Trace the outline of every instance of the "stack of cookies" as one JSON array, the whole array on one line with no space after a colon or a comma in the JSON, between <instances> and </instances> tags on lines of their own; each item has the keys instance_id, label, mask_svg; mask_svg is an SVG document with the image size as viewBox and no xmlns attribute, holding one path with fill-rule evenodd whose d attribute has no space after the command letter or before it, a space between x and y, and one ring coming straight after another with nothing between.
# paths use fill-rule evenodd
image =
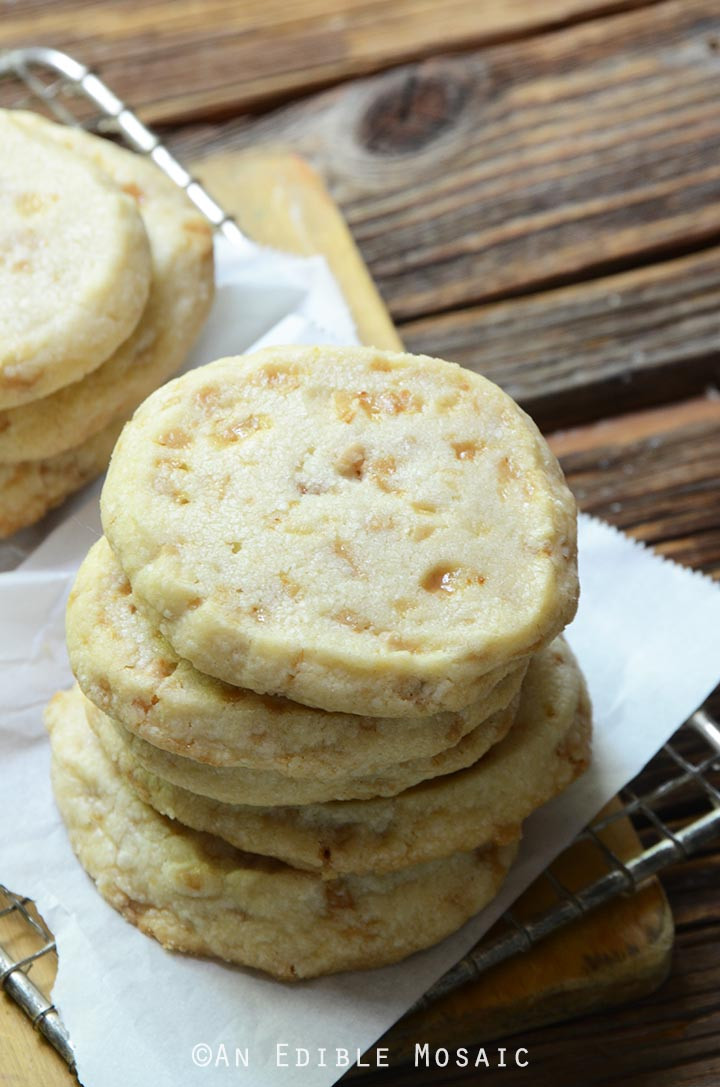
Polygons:
<instances>
[{"instance_id":1,"label":"stack of cookies","mask_svg":"<svg viewBox=\"0 0 720 1087\"><path fill-rule=\"evenodd\" d=\"M152 162L102 139L23 111L0 111L0 326L4 332L0 344L0 539L31 523L104 469L124 421L141 401L180 367L208 312L213 288L212 241L210 226L179 189Z\"/></svg>"},{"instance_id":2,"label":"stack of cookies","mask_svg":"<svg viewBox=\"0 0 720 1087\"><path fill-rule=\"evenodd\" d=\"M275 348L194 370L153 394L122 431L101 498L104 532L80 570L68 607L68 646L77 687L54 697L47 711L56 799L79 859L113 907L167 947L220 957L290 979L389 963L440 940L495 896L515 855L523 819L582 772L589 757L590 709L581 673L560 633L576 609L575 506L558 466L533 423L502 391L484 379L441 360L357 348Z\"/></svg>"}]
</instances>

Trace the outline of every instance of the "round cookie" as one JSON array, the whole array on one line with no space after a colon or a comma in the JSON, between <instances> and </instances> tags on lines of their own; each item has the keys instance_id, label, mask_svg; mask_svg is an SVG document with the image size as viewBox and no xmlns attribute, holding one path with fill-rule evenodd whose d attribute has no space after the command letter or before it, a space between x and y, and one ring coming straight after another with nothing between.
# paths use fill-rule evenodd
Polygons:
<instances>
[{"instance_id":1,"label":"round cookie","mask_svg":"<svg viewBox=\"0 0 720 1087\"><path fill-rule=\"evenodd\" d=\"M35 460L11 464L0 464L0 539L5 539L19 530L40 520L44 515L105 470L117 438L126 420L124 416L113 421L76 447L44 460Z\"/></svg>"},{"instance_id":2,"label":"round cookie","mask_svg":"<svg viewBox=\"0 0 720 1087\"><path fill-rule=\"evenodd\" d=\"M183 376L149 397L120 436L101 498L104 529L137 595L156 611L160 628L179 654L204 672L259 693L273 692L328 710L376 716L424 716L470 704L483 674L523 657L550 641L573 616L577 598L575 505L557 463L533 423L504 392L480 376L439 360L360 347L274 347L247 357L221 360Z\"/></svg>"},{"instance_id":3,"label":"round cookie","mask_svg":"<svg viewBox=\"0 0 720 1087\"><path fill-rule=\"evenodd\" d=\"M179 657L145 613L105 539L101 538L90 550L79 571L68 602L66 632L71 666L85 695L104 712L150 744L193 760L223 766L242 765L295 777L330 781L350 775L368 775L409 757L430 757L453 745L505 706L518 694L527 664L517 665L479 701L460 711L440 713L429 718L387 719L324 712L278 697L264 696L226 684L200 672Z\"/></svg>"},{"instance_id":4,"label":"round cookie","mask_svg":"<svg viewBox=\"0 0 720 1087\"><path fill-rule=\"evenodd\" d=\"M16 124L53 150L70 151L76 160L102 169L139 209L149 238L151 270L150 292L143 314L135 329L103 364L75 382L21 407L0 411L0 463L44 459L55 455L105 427L112 418L131 412L144 398L181 366L209 311L213 292L212 230L206 219L195 209L183 192L148 159L83 131L56 125L32 114L18 114Z\"/></svg>"},{"instance_id":5,"label":"round cookie","mask_svg":"<svg viewBox=\"0 0 720 1087\"><path fill-rule=\"evenodd\" d=\"M456 773L432 779L391 797L291 807L232 806L194 794L145 771L134 759L107 718L94 724L104 750L141 799L159 811L197 829L218 835L237 847L275 856L292 866L321 872L326 879L349 873L382 872L433 860L460 850L513 841L519 837L523 819L580 775L588 765L591 733L591 710L584 682L566 643L559 638L533 659L523 689L516 720L507 736L471 767ZM78 691L72 697L74 712L84 712Z\"/></svg>"},{"instance_id":6,"label":"round cookie","mask_svg":"<svg viewBox=\"0 0 720 1087\"><path fill-rule=\"evenodd\" d=\"M53 750L52 777L56 801L77 856L105 899L132 923L170 949L214 956L289 980L352 969L364 969L394 962L439 940L458 928L496 894L515 853L515 845L454 854L448 858L384 875L354 876L328 881L265 857L239 851L218 838L197 832L164 817L140 801L115 770L81 717L60 693L45 712Z\"/></svg>"},{"instance_id":7,"label":"round cookie","mask_svg":"<svg viewBox=\"0 0 720 1087\"><path fill-rule=\"evenodd\" d=\"M92 371L107 359L134 330L148 298L151 272L148 240L136 203L90 163L40 139L21 123L22 113L0 109L0 324L3 334L0 343L0 407L13 407L46 395Z\"/></svg>"},{"instance_id":8,"label":"round cookie","mask_svg":"<svg viewBox=\"0 0 720 1087\"><path fill-rule=\"evenodd\" d=\"M514 720L518 701L518 697L454 745L429 758L412 759L392 764L368 776L336 777L328 781L315 778L292 778L275 772L251 769L241 766L214 766L176 755L150 744L129 732L118 722L104 714L85 698L86 713L89 725L100 734L101 727L106 724L113 728L131 756L147 771L187 790L225 803L274 806L323 803L329 800L364 799L379 796L392 796L424 780L451 773L472 764L506 735Z\"/></svg>"}]
</instances>

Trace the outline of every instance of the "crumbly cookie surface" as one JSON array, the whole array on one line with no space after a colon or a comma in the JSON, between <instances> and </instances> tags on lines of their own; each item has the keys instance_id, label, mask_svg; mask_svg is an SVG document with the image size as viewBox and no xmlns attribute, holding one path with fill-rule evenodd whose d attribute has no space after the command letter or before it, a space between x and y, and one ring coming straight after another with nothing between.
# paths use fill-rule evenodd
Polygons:
<instances>
[{"instance_id":1,"label":"crumbly cookie surface","mask_svg":"<svg viewBox=\"0 0 720 1087\"><path fill-rule=\"evenodd\" d=\"M24 122L31 114L0 110L0 325L0 407L7 408L40 398L94 370L117 349L137 325L149 295L151 268L148 238L135 202L97 168L28 130Z\"/></svg>"},{"instance_id":2,"label":"crumbly cookie surface","mask_svg":"<svg viewBox=\"0 0 720 1087\"><path fill-rule=\"evenodd\" d=\"M267 858L240 851L216 837L192 830L146 806L122 779L64 693L51 701L46 713L53 751L52 776L56 800L77 856L107 901L130 921L169 949L214 956L289 980L351 969L364 969L393 962L436 942L455 930L495 895L514 856L515 844L455 854L447 858L384 875L352 876L329 881Z\"/></svg>"},{"instance_id":3,"label":"crumbly cookie surface","mask_svg":"<svg viewBox=\"0 0 720 1087\"><path fill-rule=\"evenodd\" d=\"M320 872L326 879L349 873L383 872L443 857L458 850L517 840L525 817L559 792L587 768L591 737L591 709L582 676L564 640L559 638L534 658L524 684L516 719L508 735L470 768L424 782L393 797L300 806L262 807L228 805L187 791L142 769L107 719L94 722L103 749L137 794L160 812L201 830L216 834L237 847L275 856L294 866ZM84 712L78 691L69 694L73 713Z\"/></svg>"},{"instance_id":4,"label":"crumbly cookie surface","mask_svg":"<svg viewBox=\"0 0 720 1087\"><path fill-rule=\"evenodd\" d=\"M576 606L575 505L555 460L531 420L496 386L475 374L439 360L359 348L272 348L247 357L222 360L186 375L152 395L138 411L116 447L101 501L105 532L138 596L156 612L160 628L179 654L206 673L261 693L277 693L320 708L373 716L421 716L470 704L482 676L547 644L571 618Z\"/></svg>"},{"instance_id":5,"label":"crumbly cookie surface","mask_svg":"<svg viewBox=\"0 0 720 1087\"><path fill-rule=\"evenodd\" d=\"M144 398L179 368L208 314L213 294L212 232L208 221L194 208L184 194L149 160L81 130L58 126L32 114L18 114L16 123L50 149L95 169L101 168L141 215L149 241L150 282L148 299L139 322L112 354L83 377L23 406L0 411L0 463L48 459L94 434L123 412L129 414Z\"/></svg>"},{"instance_id":6,"label":"crumbly cookie surface","mask_svg":"<svg viewBox=\"0 0 720 1087\"><path fill-rule=\"evenodd\" d=\"M69 659L82 690L97 707L149 743L184 757L221 766L241 765L299 778L313 778L327 782L350 775L370 775L409 757L428 758L451 746L509 704L518 693L527 664L515 665L485 696L464 709L423 718L375 718L320 711L280 697L265 696L231 686L197 671L190 663L180 658L144 611L104 537L92 546L80 569L68 603L66 628Z\"/></svg>"},{"instance_id":7,"label":"crumbly cookie surface","mask_svg":"<svg viewBox=\"0 0 720 1087\"><path fill-rule=\"evenodd\" d=\"M386 766L369 775L334 776L326 781L316 777L299 778L268 770L251 769L244 766L214 766L177 755L148 743L102 712L92 703L85 699L87 719L92 728L101 720L110 724L137 761L148 771L194 793L232 804L269 805L305 805L339 799L364 799L377 796L392 796L422 781L464 768L472 764L507 734L515 718L519 696L453 745L430 757L406 759Z\"/></svg>"},{"instance_id":8,"label":"crumbly cookie surface","mask_svg":"<svg viewBox=\"0 0 720 1087\"><path fill-rule=\"evenodd\" d=\"M0 539L5 539L21 529L38 521L48 512L105 470L117 438L126 420L122 417L111 422L77 446L49 458L9 464L0 464Z\"/></svg>"}]
</instances>

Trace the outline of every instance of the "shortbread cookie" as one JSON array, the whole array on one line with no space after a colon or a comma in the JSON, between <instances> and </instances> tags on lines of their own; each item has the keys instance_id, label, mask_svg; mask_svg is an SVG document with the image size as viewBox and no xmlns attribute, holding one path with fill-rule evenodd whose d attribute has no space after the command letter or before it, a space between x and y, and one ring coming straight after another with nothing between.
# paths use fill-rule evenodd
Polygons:
<instances>
[{"instance_id":1,"label":"shortbread cookie","mask_svg":"<svg viewBox=\"0 0 720 1087\"><path fill-rule=\"evenodd\" d=\"M125 416L111 423L76 447L50 458L13 464L0 464L0 539L7 538L19 530L40 520L44 515L105 470L113 448L125 421Z\"/></svg>"},{"instance_id":2,"label":"shortbread cookie","mask_svg":"<svg viewBox=\"0 0 720 1087\"><path fill-rule=\"evenodd\" d=\"M107 719L95 721L102 747L138 795L157 810L192 827L218 835L239 848L274 856L296 867L320 871L327 879L349 873L382 872L447 856L455 851L517 840L523 820L583 772L589 761L591 730L590 706L584 683L570 651L561 638L534 657L525 682L515 723L506 737L470 768L422 783L391 798L286 807L231 806L188 792L142 769ZM77 690L67 696L66 713L82 714L84 706Z\"/></svg>"},{"instance_id":3,"label":"shortbread cookie","mask_svg":"<svg viewBox=\"0 0 720 1087\"><path fill-rule=\"evenodd\" d=\"M42 397L97 368L134 330L148 298L151 271L148 239L135 202L91 164L39 138L20 121L24 114L0 110L0 276L0 407L12 407Z\"/></svg>"},{"instance_id":4,"label":"shortbread cookie","mask_svg":"<svg viewBox=\"0 0 720 1087\"><path fill-rule=\"evenodd\" d=\"M213 290L212 231L209 223L193 206L183 192L149 160L81 130L58 126L32 114L19 114L17 124L54 150L57 144L72 151L77 160L100 168L136 202L149 236L152 274L149 299L136 329L103 364L78 381L23 407L0 411L0 463L52 457L101 429L115 416L129 413L151 392L178 369L186 357L208 313Z\"/></svg>"},{"instance_id":5,"label":"shortbread cookie","mask_svg":"<svg viewBox=\"0 0 720 1087\"><path fill-rule=\"evenodd\" d=\"M140 801L108 760L91 732L62 693L54 698L45 712L53 749L52 778L56 801L78 858L108 902L134 924L169 949L209 955L263 970L279 978L293 979L352 969L363 969L394 962L447 936L490 900L498 890L514 855L515 845L458 853L445 859L383 875L354 876L328 881L267 858L237 850L221 839L195 831L162 816Z\"/></svg>"},{"instance_id":6,"label":"shortbread cookie","mask_svg":"<svg viewBox=\"0 0 720 1087\"><path fill-rule=\"evenodd\" d=\"M70 663L83 691L99 708L149 743L197 761L226 766L239 765L274 771L289 776L327 781L352 775L369 775L402 760L432 756L451 746L507 705L518 693L527 665L517 665L481 700L460 711L440 713L428 718L382 719L319 711L279 697L258 695L204 675L178 656L145 614L104 537L91 548L80 569L68 603L66 630Z\"/></svg>"},{"instance_id":7,"label":"shortbread cookie","mask_svg":"<svg viewBox=\"0 0 720 1087\"><path fill-rule=\"evenodd\" d=\"M379 796L393 796L421 781L451 773L471 765L492 746L504 737L513 724L518 702L518 696L503 710L499 711L453 746L429 758L413 758L390 765L372 775L339 777L327 781L316 778L294 778L275 772L251 769L243 766L214 766L177 755L152 745L126 730L120 723L105 714L85 698L86 713L90 726L100 734L98 723L110 722L130 754L145 770L187 790L225 803L274 806L322 803L331 800L363 799Z\"/></svg>"},{"instance_id":8,"label":"shortbread cookie","mask_svg":"<svg viewBox=\"0 0 720 1087\"><path fill-rule=\"evenodd\" d=\"M261 693L272 692L322 709L377 716L422 716L470 704L485 673L526 656L551 640L574 615L577 593L574 502L555 459L531 420L496 385L451 363L363 347L275 347L244 358L224 359L179 378L148 398L118 441L102 496L104 529L137 595L156 611L160 628L179 654L206 673Z\"/></svg>"}]
</instances>

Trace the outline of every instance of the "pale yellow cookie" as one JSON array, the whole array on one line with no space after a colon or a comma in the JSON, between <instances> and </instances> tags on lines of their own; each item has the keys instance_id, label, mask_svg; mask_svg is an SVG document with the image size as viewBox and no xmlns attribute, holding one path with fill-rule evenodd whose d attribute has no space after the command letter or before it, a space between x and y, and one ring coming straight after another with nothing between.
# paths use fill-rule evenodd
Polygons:
<instances>
[{"instance_id":1,"label":"pale yellow cookie","mask_svg":"<svg viewBox=\"0 0 720 1087\"><path fill-rule=\"evenodd\" d=\"M115 443L125 421L123 417L112 422L78 446L50 458L13 464L0 464L0 539L7 538L19 530L40 520L44 515L105 470Z\"/></svg>"},{"instance_id":2,"label":"pale yellow cookie","mask_svg":"<svg viewBox=\"0 0 720 1087\"><path fill-rule=\"evenodd\" d=\"M408 758L430 757L451 746L509 704L518 693L527 664L517 665L481 699L460 711L440 713L428 718L385 719L324 712L279 697L258 695L204 675L177 654L145 614L104 537L91 548L80 569L68 602L66 630L71 665L82 690L100 709L151 744L195 761L227 766L242 765L295 777L329 781L354 775L369 775Z\"/></svg>"},{"instance_id":3,"label":"pale yellow cookie","mask_svg":"<svg viewBox=\"0 0 720 1087\"><path fill-rule=\"evenodd\" d=\"M329 780L314 778L293 778L276 772L252 769L242 766L214 766L177 755L150 744L128 731L118 722L104 714L92 703L84 699L89 726L98 731L107 722L114 728L131 755L145 770L187 790L225 803L271 806L323 803L329 800L363 799L379 796L392 796L424 780L451 773L471 765L493 745L504 737L514 722L518 700L517 696L506 708L498 712L454 745L428 758L412 758L392 764L368 776L336 776Z\"/></svg>"},{"instance_id":4,"label":"pale yellow cookie","mask_svg":"<svg viewBox=\"0 0 720 1087\"><path fill-rule=\"evenodd\" d=\"M28 114L0 109L0 329L0 407L12 407L46 395L96 369L133 332L148 298L151 272L148 240L136 203L90 163L39 137L22 122Z\"/></svg>"},{"instance_id":5,"label":"pale yellow cookie","mask_svg":"<svg viewBox=\"0 0 720 1087\"><path fill-rule=\"evenodd\" d=\"M76 161L101 168L137 206L149 237L151 268L150 294L140 321L132 333L104 363L76 382L21 407L0 411L0 462L46 459L76 444L99 430L119 414L128 414L151 392L182 365L209 311L213 292L212 230L207 220L193 206L183 192L148 159L81 130L58 126L32 114L17 114L16 124L33 137L43 140L51 153L71 151Z\"/></svg>"},{"instance_id":6,"label":"pale yellow cookie","mask_svg":"<svg viewBox=\"0 0 720 1087\"><path fill-rule=\"evenodd\" d=\"M181 377L149 397L118 441L102 496L103 528L138 596L155 610L161 629L178 653L204 672L260 693L277 693L323 709L375 716L421 716L470 704L484 675L547 644L573 616L577 598L575 505L556 462L534 424L499 387L451 363L364 347L275 347L247 357L222 360Z\"/></svg>"},{"instance_id":7,"label":"pale yellow cookie","mask_svg":"<svg viewBox=\"0 0 720 1087\"><path fill-rule=\"evenodd\" d=\"M45 713L53 749L52 779L56 800L75 852L105 899L132 923L170 949L213 956L266 971L279 978L292 979L389 964L436 942L458 928L496 894L514 855L515 845L458 853L444 859L383 875L352 876L330 881L261 856L237 850L219 838L199 833L162 816L140 801L105 756L80 714L74 712L66 694L54 697Z\"/></svg>"},{"instance_id":8,"label":"pale yellow cookie","mask_svg":"<svg viewBox=\"0 0 720 1087\"><path fill-rule=\"evenodd\" d=\"M96 720L95 727L105 752L140 797L162 813L195 828L218 835L239 848L274 856L296 867L319 871L327 878L349 873L381 872L433 860L459 850L518 839L523 819L573 781L589 764L592 713L584 683L570 651L561 638L533 658L523 689L516 720L508 735L470 768L421 783L393 797L288 807L231 806L188 791L143 770L107 718ZM67 696L67 712L85 712L78 691Z\"/></svg>"}]
</instances>

